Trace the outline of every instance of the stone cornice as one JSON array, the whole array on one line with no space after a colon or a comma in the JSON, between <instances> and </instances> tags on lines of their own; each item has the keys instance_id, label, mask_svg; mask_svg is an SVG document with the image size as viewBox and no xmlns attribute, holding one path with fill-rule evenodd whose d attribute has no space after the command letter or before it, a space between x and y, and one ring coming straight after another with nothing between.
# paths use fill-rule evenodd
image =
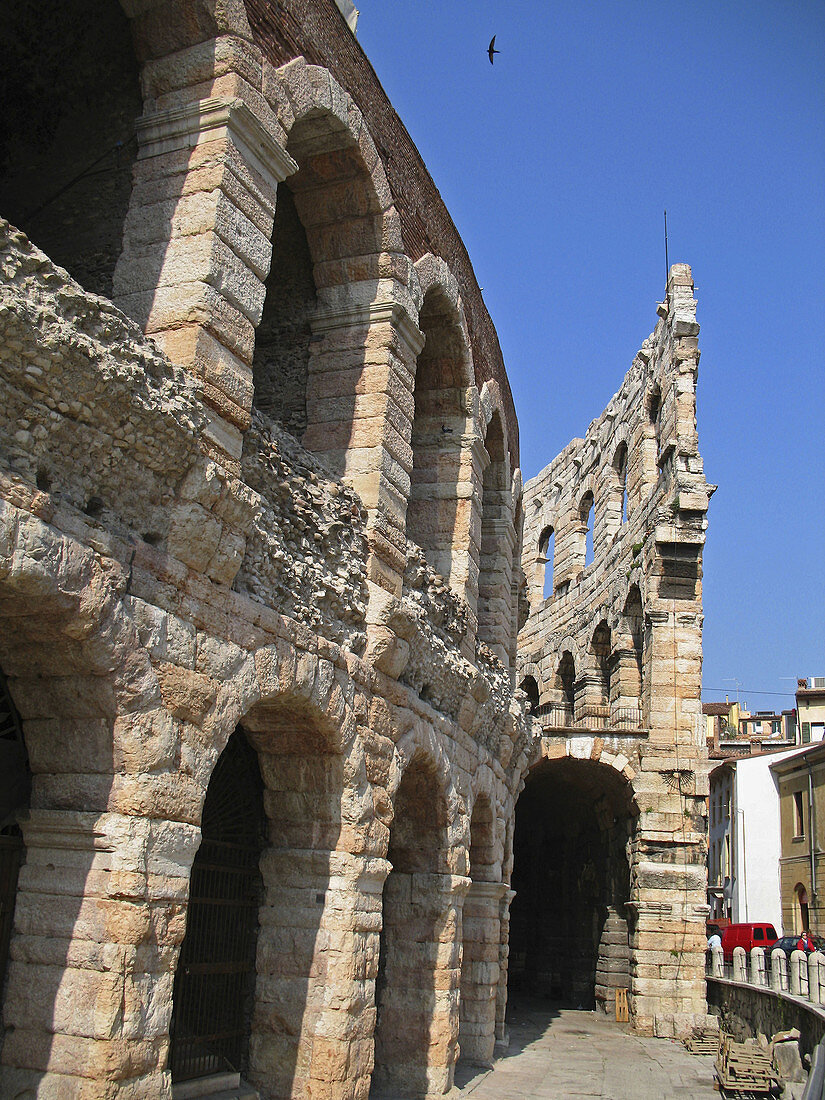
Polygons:
<instances>
[{"instance_id":1,"label":"stone cornice","mask_svg":"<svg viewBox=\"0 0 825 1100\"><path fill-rule=\"evenodd\" d=\"M275 185L298 170L297 164L241 98L208 98L166 110L145 115L138 120L136 127L140 147L138 157L142 159L194 147L206 134L217 139L223 130L234 139L248 162L265 178L269 178Z\"/></svg>"},{"instance_id":2,"label":"stone cornice","mask_svg":"<svg viewBox=\"0 0 825 1100\"><path fill-rule=\"evenodd\" d=\"M424 347L425 337L407 310L401 303L394 301L377 301L367 304L358 304L341 310L324 310L316 315L311 324L312 332L320 334L348 327L386 323L391 324L405 342L414 356L418 355Z\"/></svg>"}]
</instances>

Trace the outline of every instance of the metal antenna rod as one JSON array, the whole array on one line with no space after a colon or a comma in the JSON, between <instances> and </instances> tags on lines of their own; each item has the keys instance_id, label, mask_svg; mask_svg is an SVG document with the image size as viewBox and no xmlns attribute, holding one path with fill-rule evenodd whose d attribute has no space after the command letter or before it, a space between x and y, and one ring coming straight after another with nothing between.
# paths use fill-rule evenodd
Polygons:
<instances>
[{"instance_id":1,"label":"metal antenna rod","mask_svg":"<svg viewBox=\"0 0 825 1100\"><path fill-rule=\"evenodd\" d=\"M665 208L664 213L664 231L665 253L665 265L666 287L666 301L668 298L668 286L669 272L668 249L667 222L667 213Z\"/></svg>"}]
</instances>

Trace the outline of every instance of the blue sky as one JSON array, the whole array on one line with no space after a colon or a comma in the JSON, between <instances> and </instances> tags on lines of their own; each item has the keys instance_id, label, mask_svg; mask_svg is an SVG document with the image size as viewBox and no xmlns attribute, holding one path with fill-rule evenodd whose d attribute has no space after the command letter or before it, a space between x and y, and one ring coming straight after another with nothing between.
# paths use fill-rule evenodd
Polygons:
<instances>
[{"instance_id":1,"label":"blue sky","mask_svg":"<svg viewBox=\"0 0 825 1100\"><path fill-rule=\"evenodd\" d=\"M532 477L573 437L581 435L618 387L640 343L652 331L664 281L662 211L668 209L669 259L692 264L700 320L699 436L708 480L720 486L711 503L705 561L704 698L736 697L736 682L752 710L792 706L792 698L764 693L793 692L797 675L825 675L825 192L825 4L798 0L690 0L579 0L563 3L534 0L359 0L358 39L420 151L465 242L501 342L520 422L522 470ZM493 33L500 53L491 69L485 51Z\"/></svg>"}]
</instances>

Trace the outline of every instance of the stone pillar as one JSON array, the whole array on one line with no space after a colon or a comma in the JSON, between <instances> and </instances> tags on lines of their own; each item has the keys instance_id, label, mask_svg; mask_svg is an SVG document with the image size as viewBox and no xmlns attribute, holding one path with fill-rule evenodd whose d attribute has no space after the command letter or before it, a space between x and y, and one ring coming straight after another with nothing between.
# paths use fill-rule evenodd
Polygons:
<instances>
[{"instance_id":1,"label":"stone pillar","mask_svg":"<svg viewBox=\"0 0 825 1100\"><path fill-rule=\"evenodd\" d=\"M790 960L790 991L792 995L801 996L808 993L808 965L806 956L804 951L798 950L794 950L791 955Z\"/></svg>"},{"instance_id":2,"label":"stone pillar","mask_svg":"<svg viewBox=\"0 0 825 1100\"><path fill-rule=\"evenodd\" d=\"M406 511L412 466L411 425L414 407L413 386L416 358L423 345L423 337L405 308L397 302L380 300L337 309L321 307L312 327L313 339L307 386L307 427L302 444L357 491L367 511L369 544L368 579L396 596L401 594L406 558ZM357 299L358 284L349 285L346 292Z\"/></svg>"},{"instance_id":3,"label":"stone pillar","mask_svg":"<svg viewBox=\"0 0 825 1100\"><path fill-rule=\"evenodd\" d=\"M643 899L628 903L628 909L634 918L631 923L631 1008L635 1026L640 1032L663 1037L685 1036L696 1024L704 1023L707 1015L704 966L706 949L705 919L708 907L691 904L692 884L684 882L684 876L692 874L690 868L674 867L672 875L660 877L661 890L653 891L656 900L650 899L651 889L640 890ZM659 874L652 864L641 864L636 874L650 886L650 876Z\"/></svg>"},{"instance_id":4,"label":"stone pillar","mask_svg":"<svg viewBox=\"0 0 825 1100\"><path fill-rule=\"evenodd\" d=\"M388 1098L440 1096L451 1089L458 1047L461 944L461 908L471 880L461 876L428 873L396 874L391 875L384 892L385 920L383 951L387 952L382 987L378 993L374 1082L372 1095ZM392 924L388 924L387 913L392 911Z\"/></svg>"},{"instance_id":5,"label":"stone pillar","mask_svg":"<svg viewBox=\"0 0 825 1100\"><path fill-rule=\"evenodd\" d=\"M747 956L744 948L740 947L735 947L733 953L733 980L743 982L747 982Z\"/></svg>"},{"instance_id":6,"label":"stone pillar","mask_svg":"<svg viewBox=\"0 0 825 1100\"><path fill-rule=\"evenodd\" d=\"M479 882L473 881L464 903L462 918L463 936L463 956L461 970L460 1026L459 1039L461 1060L476 1065L488 1067L492 1065L496 1036L496 1002L500 979L501 934L500 927L501 900L507 891L507 883Z\"/></svg>"},{"instance_id":7,"label":"stone pillar","mask_svg":"<svg viewBox=\"0 0 825 1100\"><path fill-rule=\"evenodd\" d=\"M4 1015L7 1031L0 1072L0 1093L6 1097L24 1094L109 1097L122 1090L134 1096L169 1097L171 1084L166 1066L175 964L184 932L190 867L201 838L199 828L184 823L71 811L31 810L22 822L27 857L20 874L9 977Z\"/></svg>"},{"instance_id":8,"label":"stone pillar","mask_svg":"<svg viewBox=\"0 0 825 1100\"><path fill-rule=\"evenodd\" d=\"M144 116L138 123L139 148L132 198L124 229L124 248L114 275L114 300L152 336L172 361L198 378L211 420L202 440L205 451L230 468L239 462L243 432L250 422L255 328L260 321L271 256L271 243L277 183L296 171L298 166L242 99L229 96L191 101L185 91L164 96L164 103L179 98L180 104Z\"/></svg>"},{"instance_id":9,"label":"stone pillar","mask_svg":"<svg viewBox=\"0 0 825 1100\"><path fill-rule=\"evenodd\" d=\"M809 999L815 1004L821 1004L825 995L825 973L822 972L825 965L825 955L818 951L814 951L808 958L809 994Z\"/></svg>"},{"instance_id":10,"label":"stone pillar","mask_svg":"<svg viewBox=\"0 0 825 1100\"><path fill-rule=\"evenodd\" d=\"M507 888L500 901L499 981L496 996L495 1052L499 1054L505 1054L509 1047L509 1034L506 1024L506 1014L508 990L509 932L510 914L510 907L513 899L516 895L515 891Z\"/></svg>"},{"instance_id":11,"label":"stone pillar","mask_svg":"<svg viewBox=\"0 0 825 1100\"><path fill-rule=\"evenodd\" d=\"M516 546L516 537L510 504L510 492L502 490L487 494L495 499L484 510L482 517L482 546L485 551L480 557L479 578L479 620L478 635L500 659L505 668L510 668L510 651L512 627L512 606L511 601L514 551Z\"/></svg>"},{"instance_id":12,"label":"stone pillar","mask_svg":"<svg viewBox=\"0 0 825 1100\"><path fill-rule=\"evenodd\" d=\"M611 683L611 725L619 728L636 729L641 723L640 701L641 689L639 666L635 649L626 645L613 650L613 673Z\"/></svg>"},{"instance_id":13,"label":"stone pillar","mask_svg":"<svg viewBox=\"0 0 825 1100\"><path fill-rule=\"evenodd\" d=\"M756 986L765 986L767 983L767 976L765 962L765 953L764 948L755 947L751 950L750 963L750 983Z\"/></svg>"},{"instance_id":14,"label":"stone pillar","mask_svg":"<svg viewBox=\"0 0 825 1100\"><path fill-rule=\"evenodd\" d=\"M604 681L600 671L593 669L587 669L580 674L575 685L575 721L582 726L593 728L603 728L606 724L607 718L602 716L606 710L606 701L604 695Z\"/></svg>"},{"instance_id":15,"label":"stone pillar","mask_svg":"<svg viewBox=\"0 0 825 1100\"><path fill-rule=\"evenodd\" d=\"M281 849L263 854L272 885L261 913L255 1012L253 1020L249 1078L279 1100L300 1094L332 1100L349 1100L354 1096L366 1096L373 1064L373 992L378 965L381 893L390 865L385 859L339 852Z\"/></svg>"}]
</instances>

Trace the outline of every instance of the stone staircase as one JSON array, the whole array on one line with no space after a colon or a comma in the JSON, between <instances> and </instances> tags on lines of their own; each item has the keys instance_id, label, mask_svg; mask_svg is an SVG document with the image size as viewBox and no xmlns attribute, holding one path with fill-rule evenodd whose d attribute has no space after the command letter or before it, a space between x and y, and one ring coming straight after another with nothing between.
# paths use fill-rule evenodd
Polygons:
<instances>
[{"instance_id":1,"label":"stone staircase","mask_svg":"<svg viewBox=\"0 0 825 1100\"><path fill-rule=\"evenodd\" d=\"M260 1100L258 1091L242 1081L239 1073L222 1073L173 1085L172 1092L173 1100Z\"/></svg>"}]
</instances>

